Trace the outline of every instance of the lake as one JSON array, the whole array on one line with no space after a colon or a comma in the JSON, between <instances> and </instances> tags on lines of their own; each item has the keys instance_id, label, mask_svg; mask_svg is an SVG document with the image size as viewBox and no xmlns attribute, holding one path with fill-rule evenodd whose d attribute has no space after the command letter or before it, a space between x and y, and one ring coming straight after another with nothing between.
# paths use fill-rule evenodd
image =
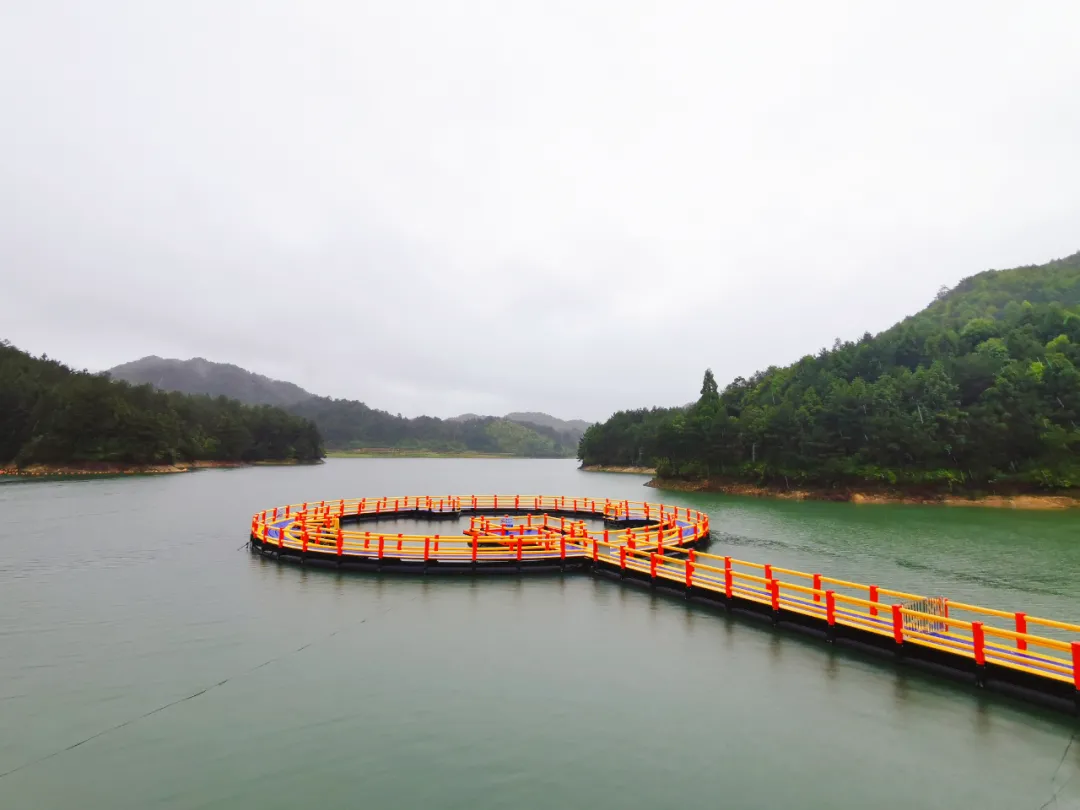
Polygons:
<instances>
[{"instance_id":1,"label":"lake","mask_svg":"<svg viewBox=\"0 0 1080 810\"><path fill-rule=\"evenodd\" d=\"M643 489L641 476L580 472L573 461L454 459L333 459L315 467L263 467L160 476L3 483L0 495L0 808L468 808L822 808L999 808L1080 807L1080 744L1069 745L1076 723L1065 717L697 606L579 573L519 578L409 578L306 569L252 556L244 547L252 513L282 503L380 495L512 493L646 499L709 511L713 533L712 552L1069 621L1080 621L1080 514L987 509L785 502Z\"/></svg>"}]
</instances>

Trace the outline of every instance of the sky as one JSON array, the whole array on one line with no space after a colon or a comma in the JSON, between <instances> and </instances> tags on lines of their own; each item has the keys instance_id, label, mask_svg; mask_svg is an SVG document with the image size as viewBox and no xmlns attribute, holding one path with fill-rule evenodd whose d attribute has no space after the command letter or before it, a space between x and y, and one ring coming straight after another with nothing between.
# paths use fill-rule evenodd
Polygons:
<instances>
[{"instance_id":1,"label":"sky","mask_svg":"<svg viewBox=\"0 0 1080 810\"><path fill-rule=\"evenodd\" d=\"M206 357L408 416L541 410L565 418L602 419L616 410L695 400L707 366L725 383L886 327L929 304L938 289L982 270L1040 263L1080 251L1080 3L1068 2L702 2L621 0L518 2L187 0L182 3L38 0L0 3L0 338L83 369L102 370L143 356Z\"/></svg>"}]
</instances>

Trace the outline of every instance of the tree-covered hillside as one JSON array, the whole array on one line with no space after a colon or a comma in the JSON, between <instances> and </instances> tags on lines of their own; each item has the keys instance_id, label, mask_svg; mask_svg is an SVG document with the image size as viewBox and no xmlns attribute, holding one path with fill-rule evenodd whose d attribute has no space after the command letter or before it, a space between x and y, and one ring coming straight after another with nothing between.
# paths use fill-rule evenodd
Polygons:
<instances>
[{"instance_id":1,"label":"tree-covered hillside","mask_svg":"<svg viewBox=\"0 0 1080 810\"><path fill-rule=\"evenodd\" d=\"M706 373L699 401L688 409L621 412L585 432L578 454L585 464L655 464L661 477L714 478L777 486L855 487L870 484L960 489L1069 487L1080 483L1080 257L1080 253L1045 265L979 273L940 293L926 309L876 336L866 334L856 342L842 342L785 368L770 367L748 379L737 378L720 393L710 371Z\"/></svg>"},{"instance_id":2,"label":"tree-covered hillside","mask_svg":"<svg viewBox=\"0 0 1080 810\"><path fill-rule=\"evenodd\" d=\"M271 379L231 364L217 363L198 358L181 360L150 356L112 368L108 373L113 378L137 384L147 383L165 391L229 397L251 405L276 405L313 421L331 449L390 448L406 451L465 452L502 454L529 457L573 457L586 423L557 420L544 414L512 414L504 418L469 416L446 420L423 416L414 418L396 416L358 401L318 397L292 383Z\"/></svg>"},{"instance_id":3,"label":"tree-covered hillside","mask_svg":"<svg viewBox=\"0 0 1080 810\"><path fill-rule=\"evenodd\" d=\"M202 460L235 461L286 460L313 460L323 457L322 442L316 427L309 421L270 406L246 406L234 400L157 391L149 385L135 386L100 375L74 371L54 360L33 357L5 342L0 342L0 465L65 465L89 462L111 462L125 464L164 464Z\"/></svg>"},{"instance_id":4,"label":"tree-covered hillside","mask_svg":"<svg viewBox=\"0 0 1080 810\"><path fill-rule=\"evenodd\" d=\"M293 405L289 411L311 419L317 424L329 447L343 449L390 448L444 452L466 452L503 454L526 457L573 457L580 434L562 432L536 424L526 425L500 418L480 417L462 420L451 419L445 420L426 416L407 418L371 408L357 401L316 397Z\"/></svg>"}]
</instances>

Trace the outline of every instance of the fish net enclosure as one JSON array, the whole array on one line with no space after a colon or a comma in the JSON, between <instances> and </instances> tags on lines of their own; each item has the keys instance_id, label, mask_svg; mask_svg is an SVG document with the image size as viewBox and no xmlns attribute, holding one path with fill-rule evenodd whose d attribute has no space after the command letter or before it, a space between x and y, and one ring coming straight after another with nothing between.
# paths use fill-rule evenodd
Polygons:
<instances>
[{"instance_id":1,"label":"fish net enclosure","mask_svg":"<svg viewBox=\"0 0 1080 810\"><path fill-rule=\"evenodd\" d=\"M948 632L948 625L946 621L948 617L948 600L944 597L928 597L903 603L905 609L928 615L913 616L905 613L903 617L904 629L931 634Z\"/></svg>"}]
</instances>

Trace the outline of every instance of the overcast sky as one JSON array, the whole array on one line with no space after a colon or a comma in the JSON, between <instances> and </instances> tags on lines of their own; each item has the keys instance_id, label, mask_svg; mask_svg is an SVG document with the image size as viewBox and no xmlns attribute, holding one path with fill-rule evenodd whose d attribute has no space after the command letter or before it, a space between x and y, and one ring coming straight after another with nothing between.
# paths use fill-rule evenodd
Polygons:
<instances>
[{"instance_id":1,"label":"overcast sky","mask_svg":"<svg viewBox=\"0 0 1080 810\"><path fill-rule=\"evenodd\" d=\"M149 354L230 362L328 394L411 415L543 410L565 418L602 419L615 409L684 403L696 397L704 368L712 366L720 383L886 327L925 306L940 287L982 270L1037 263L1080 251L1080 3L1067 2L605 2L234 1L9 0L0 5L0 338L94 371Z\"/></svg>"}]
</instances>

